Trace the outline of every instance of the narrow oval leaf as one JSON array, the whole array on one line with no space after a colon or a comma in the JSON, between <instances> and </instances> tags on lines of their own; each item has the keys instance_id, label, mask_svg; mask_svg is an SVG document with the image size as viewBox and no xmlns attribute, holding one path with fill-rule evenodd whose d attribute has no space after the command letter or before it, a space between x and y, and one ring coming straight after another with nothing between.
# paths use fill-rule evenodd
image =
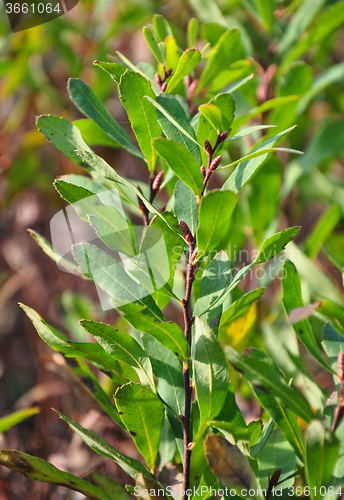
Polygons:
<instances>
[{"instance_id":1,"label":"narrow oval leaf","mask_svg":"<svg viewBox=\"0 0 344 500\"><path fill-rule=\"evenodd\" d=\"M168 165L183 182L193 191L195 195L199 197L203 188L203 181L199 163L197 161L187 148L175 141L161 138L154 140L154 147L161 157L165 160Z\"/></svg>"},{"instance_id":2,"label":"narrow oval leaf","mask_svg":"<svg viewBox=\"0 0 344 500\"><path fill-rule=\"evenodd\" d=\"M259 299L264 292L266 288L259 288L244 295L239 299L231 304L222 314L220 321L220 327L224 326L239 318L245 314L250 308L253 303Z\"/></svg>"},{"instance_id":3,"label":"narrow oval leaf","mask_svg":"<svg viewBox=\"0 0 344 500\"><path fill-rule=\"evenodd\" d=\"M143 33L146 41L153 54L159 63L163 65L165 62L164 58L163 58L159 47L158 42L152 29L147 26L143 28Z\"/></svg>"},{"instance_id":4,"label":"narrow oval leaf","mask_svg":"<svg viewBox=\"0 0 344 500\"><path fill-rule=\"evenodd\" d=\"M118 84L120 83L121 76L128 70L127 66L113 62L110 62L98 61L97 60L92 63L96 66L98 66L101 68L110 75L113 80Z\"/></svg>"},{"instance_id":5,"label":"narrow oval leaf","mask_svg":"<svg viewBox=\"0 0 344 500\"><path fill-rule=\"evenodd\" d=\"M162 133L160 126L157 121L157 117L155 107L144 96L148 96L155 101L155 95L148 80L140 74L128 71L122 75L119 86L120 96L120 100L128 115L133 130L135 134L141 149L148 163L149 170L154 172L157 159L157 156L151 143L155 137L160 137Z\"/></svg>"},{"instance_id":6,"label":"narrow oval leaf","mask_svg":"<svg viewBox=\"0 0 344 500\"><path fill-rule=\"evenodd\" d=\"M153 378L153 374L151 364L149 359L145 352L134 338L127 334L119 331L109 325L90 320L81 320L80 323L86 331L90 333L110 356L117 360L125 363L133 367L138 374L141 382L143 385L150 386L155 392L155 386Z\"/></svg>"},{"instance_id":7,"label":"narrow oval leaf","mask_svg":"<svg viewBox=\"0 0 344 500\"><path fill-rule=\"evenodd\" d=\"M121 146L118 142L105 133L92 119L84 118L72 121L73 125L77 126L81 133L85 141L90 145L97 145L108 146L114 148L120 148Z\"/></svg>"},{"instance_id":8,"label":"narrow oval leaf","mask_svg":"<svg viewBox=\"0 0 344 500\"><path fill-rule=\"evenodd\" d=\"M153 475L160 439L160 435L164 417L164 408L159 398L156 394L146 387L131 382L117 389L115 396L116 405L122 420L128 431L132 437L139 451L144 458Z\"/></svg>"},{"instance_id":9,"label":"narrow oval leaf","mask_svg":"<svg viewBox=\"0 0 344 500\"><path fill-rule=\"evenodd\" d=\"M200 106L199 105L199 110L202 115L207 119L217 132L218 134L221 132L222 124L222 114L219 108L213 104L204 104Z\"/></svg>"},{"instance_id":10,"label":"narrow oval leaf","mask_svg":"<svg viewBox=\"0 0 344 500\"><path fill-rule=\"evenodd\" d=\"M201 60L201 55L199 50L193 48L187 50L182 54L178 64L178 66L175 72L168 81L167 90L168 93L171 93L182 79L185 76L191 72L194 68Z\"/></svg>"},{"instance_id":11,"label":"narrow oval leaf","mask_svg":"<svg viewBox=\"0 0 344 500\"><path fill-rule=\"evenodd\" d=\"M174 192L174 212L179 222L182 220L187 224L191 231L193 235L196 233L197 227L197 212L198 210L196 197L192 191L182 180L178 180Z\"/></svg>"},{"instance_id":12,"label":"narrow oval leaf","mask_svg":"<svg viewBox=\"0 0 344 500\"><path fill-rule=\"evenodd\" d=\"M37 414L41 411L39 407L35 407L27 408L13 412L1 418L0 419L0 434L5 432L14 426L26 419L32 416Z\"/></svg>"},{"instance_id":13,"label":"narrow oval leaf","mask_svg":"<svg viewBox=\"0 0 344 500\"><path fill-rule=\"evenodd\" d=\"M143 160L143 155L134 144L128 135L109 113L100 99L90 86L81 80L76 78L71 78L68 82L68 88L71 99L81 112L91 119L107 134L111 137L130 153Z\"/></svg>"},{"instance_id":14,"label":"narrow oval leaf","mask_svg":"<svg viewBox=\"0 0 344 500\"><path fill-rule=\"evenodd\" d=\"M237 489L239 494L242 488L249 490L254 483L254 475L247 459L237 446L231 444L225 439L217 435L211 435L206 438L204 445L206 458L212 471L224 487Z\"/></svg>"},{"instance_id":15,"label":"narrow oval leaf","mask_svg":"<svg viewBox=\"0 0 344 500\"><path fill-rule=\"evenodd\" d=\"M193 358L193 377L195 384L197 398L200 414L200 420L198 432L194 440L195 444L203 433L209 423L221 410L225 401L228 390L229 381L228 366L224 353L221 346L214 336L209 326L200 318L196 316L195 325L195 350Z\"/></svg>"},{"instance_id":16,"label":"narrow oval leaf","mask_svg":"<svg viewBox=\"0 0 344 500\"><path fill-rule=\"evenodd\" d=\"M283 300L287 314L290 315L291 311L296 308L303 308L304 306L302 299L300 278L294 264L290 261L286 259L284 266L284 272L282 280L283 290ZM319 363L324 368L328 371L332 372L332 370L323 356L317 344L309 319L307 318L294 323L293 327L299 339L306 348Z\"/></svg>"},{"instance_id":17,"label":"narrow oval leaf","mask_svg":"<svg viewBox=\"0 0 344 500\"><path fill-rule=\"evenodd\" d=\"M105 491L101 488L92 484L85 480L77 477L72 474L62 471L58 469L50 463L43 460L15 450L0 450L0 464L13 470L21 473L30 479L52 484L57 484L81 493L91 500L111 500Z\"/></svg>"},{"instance_id":18,"label":"narrow oval leaf","mask_svg":"<svg viewBox=\"0 0 344 500\"><path fill-rule=\"evenodd\" d=\"M230 226L232 214L238 200L237 195L230 191L214 190L202 198L199 209L199 225L197 231L197 242L198 252L197 261L208 251L215 249L227 235Z\"/></svg>"}]
</instances>

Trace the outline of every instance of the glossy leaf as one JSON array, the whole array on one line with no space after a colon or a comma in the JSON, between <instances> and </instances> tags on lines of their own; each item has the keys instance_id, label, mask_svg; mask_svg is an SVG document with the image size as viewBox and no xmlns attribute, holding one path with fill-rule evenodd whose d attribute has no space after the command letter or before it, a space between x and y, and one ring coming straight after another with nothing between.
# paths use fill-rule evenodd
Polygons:
<instances>
[{"instance_id":1,"label":"glossy leaf","mask_svg":"<svg viewBox=\"0 0 344 500\"><path fill-rule=\"evenodd\" d=\"M154 106L144 97L147 96L155 100L155 95L148 80L138 73L133 73L128 71L122 75L119 87L121 102L127 113L133 130L135 134L141 149L147 161L148 165L150 171L154 171L156 165L157 157L152 144L153 139L162 135L161 129L157 121L157 116Z\"/></svg>"},{"instance_id":2,"label":"glossy leaf","mask_svg":"<svg viewBox=\"0 0 344 500\"><path fill-rule=\"evenodd\" d=\"M199 209L199 225L197 231L197 235L198 259L207 252L216 248L227 235L230 226L232 214L238 200L237 196L232 192L228 190L213 190L202 198Z\"/></svg>"},{"instance_id":3,"label":"glossy leaf","mask_svg":"<svg viewBox=\"0 0 344 500\"><path fill-rule=\"evenodd\" d=\"M143 33L146 41L153 54L157 60L160 64L164 64L165 62L164 58L163 58L159 47L158 42L152 29L147 26L143 28Z\"/></svg>"},{"instance_id":4,"label":"glossy leaf","mask_svg":"<svg viewBox=\"0 0 344 500\"><path fill-rule=\"evenodd\" d=\"M80 323L87 332L91 334L108 354L116 360L127 364L133 367L138 374L142 385L149 386L155 391L152 368L148 356L135 339L129 335L118 330L109 325L90 320L81 320Z\"/></svg>"},{"instance_id":5,"label":"glossy leaf","mask_svg":"<svg viewBox=\"0 0 344 500\"><path fill-rule=\"evenodd\" d=\"M91 500L110 500L110 498L102 488L98 487L83 479L77 477L67 472L62 471L58 469L50 463L43 460L15 450L0 450L0 464L5 466L13 470L21 473L30 479L52 484L57 484L79 492L83 494Z\"/></svg>"},{"instance_id":6,"label":"glossy leaf","mask_svg":"<svg viewBox=\"0 0 344 500\"><path fill-rule=\"evenodd\" d=\"M142 159L143 155L134 144L128 135L109 113L97 95L89 85L79 79L69 79L68 84L68 88L71 99L81 112L91 119L107 134L120 144L127 151L137 157Z\"/></svg>"},{"instance_id":7,"label":"glossy leaf","mask_svg":"<svg viewBox=\"0 0 344 500\"><path fill-rule=\"evenodd\" d=\"M221 346L215 338L209 326L200 318L196 316L195 327L195 349L193 359L194 378L197 397L200 413L200 420L198 432L194 440L195 443L203 433L209 423L220 411L225 401L229 383L228 366Z\"/></svg>"},{"instance_id":8,"label":"glossy leaf","mask_svg":"<svg viewBox=\"0 0 344 500\"><path fill-rule=\"evenodd\" d=\"M92 119L83 118L73 121L73 125L77 126L81 133L85 141L90 145L96 145L107 146L115 148L120 148L121 146L118 142L105 133Z\"/></svg>"},{"instance_id":9,"label":"glossy leaf","mask_svg":"<svg viewBox=\"0 0 344 500\"><path fill-rule=\"evenodd\" d=\"M167 90L168 93L171 93L182 79L191 72L200 61L201 57L199 50L191 48L187 50L181 55L177 69L168 81Z\"/></svg>"},{"instance_id":10,"label":"glossy leaf","mask_svg":"<svg viewBox=\"0 0 344 500\"><path fill-rule=\"evenodd\" d=\"M196 198L193 192L182 180L178 180L174 193L174 212L179 222L182 220L187 224L190 229L192 234L195 235L197 227L197 210L198 210Z\"/></svg>"},{"instance_id":11,"label":"glossy leaf","mask_svg":"<svg viewBox=\"0 0 344 500\"><path fill-rule=\"evenodd\" d=\"M110 75L113 80L118 84L120 83L121 76L126 72L128 68L125 65L113 62L95 61L92 63L96 66L101 68Z\"/></svg>"},{"instance_id":12,"label":"glossy leaf","mask_svg":"<svg viewBox=\"0 0 344 500\"><path fill-rule=\"evenodd\" d=\"M160 440L160 434L164 418L164 408L160 400L156 394L149 389L140 385L131 383L118 388L115 395L115 399L116 405L122 420L133 439L138 449L144 458L152 473L154 473L155 464Z\"/></svg>"},{"instance_id":13,"label":"glossy leaf","mask_svg":"<svg viewBox=\"0 0 344 500\"><path fill-rule=\"evenodd\" d=\"M249 309L253 303L259 299L264 292L266 288L259 288L250 292L249 292L233 303L222 313L220 321L220 327L224 326L239 318L245 314Z\"/></svg>"},{"instance_id":14,"label":"glossy leaf","mask_svg":"<svg viewBox=\"0 0 344 500\"><path fill-rule=\"evenodd\" d=\"M305 307L302 300L300 279L295 266L291 261L286 260L284 266L284 275L282 281L284 295L283 298L284 303L287 314L289 315L294 308ZM332 371L328 364L321 353L315 339L309 319L305 319L293 324L293 327L298 337L306 348L321 365L324 368L328 371Z\"/></svg>"},{"instance_id":15,"label":"glossy leaf","mask_svg":"<svg viewBox=\"0 0 344 500\"><path fill-rule=\"evenodd\" d=\"M222 124L222 114L219 108L213 104L208 103L210 104L204 104L200 106L199 105L199 110L202 115L207 119L212 126L217 132L218 134L221 132Z\"/></svg>"},{"instance_id":16,"label":"glossy leaf","mask_svg":"<svg viewBox=\"0 0 344 500\"><path fill-rule=\"evenodd\" d=\"M96 485L102 488L104 492L108 495L111 500L130 500L130 496L122 486L114 480L100 473L92 472L90 475L92 482Z\"/></svg>"},{"instance_id":17,"label":"glossy leaf","mask_svg":"<svg viewBox=\"0 0 344 500\"><path fill-rule=\"evenodd\" d=\"M183 182L193 191L195 195L199 197L203 188L203 181L199 163L197 161L189 150L177 142L172 140L164 139L156 139L154 142L154 147L161 157L165 160L168 165Z\"/></svg>"}]
</instances>

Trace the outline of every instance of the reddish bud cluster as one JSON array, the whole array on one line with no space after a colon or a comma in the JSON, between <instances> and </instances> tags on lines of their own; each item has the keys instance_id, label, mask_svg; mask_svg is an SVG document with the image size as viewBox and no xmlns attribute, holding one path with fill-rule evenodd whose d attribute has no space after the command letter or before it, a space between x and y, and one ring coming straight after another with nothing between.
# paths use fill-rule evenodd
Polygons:
<instances>
[{"instance_id":1,"label":"reddish bud cluster","mask_svg":"<svg viewBox=\"0 0 344 500\"><path fill-rule=\"evenodd\" d=\"M204 143L205 149L208 153L211 153L212 151L212 147L208 139L205 139Z\"/></svg>"},{"instance_id":2,"label":"reddish bud cluster","mask_svg":"<svg viewBox=\"0 0 344 500\"><path fill-rule=\"evenodd\" d=\"M189 244L192 243L193 239L193 238L192 234L188 226L185 222L181 220L180 222L180 226L183 232L184 236L186 240Z\"/></svg>"},{"instance_id":3,"label":"reddish bud cluster","mask_svg":"<svg viewBox=\"0 0 344 500\"><path fill-rule=\"evenodd\" d=\"M209 169L212 171L216 170L216 169L219 165L221 161L222 157L221 155L217 156L211 163Z\"/></svg>"},{"instance_id":4,"label":"reddish bud cluster","mask_svg":"<svg viewBox=\"0 0 344 500\"><path fill-rule=\"evenodd\" d=\"M159 210L160 212L161 213L165 211L167 203L164 203L160 208Z\"/></svg>"},{"instance_id":5,"label":"reddish bud cluster","mask_svg":"<svg viewBox=\"0 0 344 500\"><path fill-rule=\"evenodd\" d=\"M162 82L161 78L158 72L156 72L155 75L155 82L160 86Z\"/></svg>"},{"instance_id":6,"label":"reddish bud cluster","mask_svg":"<svg viewBox=\"0 0 344 500\"><path fill-rule=\"evenodd\" d=\"M138 195L137 198L140 210L142 213L146 213L147 209L141 198ZM141 189L139 185L137 185L137 188L140 193L143 194Z\"/></svg>"},{"instance_id":7,"label":"reddish bud cluster","mask_svg":"<svg viewBox=\"0 0 344 500\"><path fill-rule=\"evenodd\" d=\"M198 83L198 79L196 79L192 81L188 88L187 95L189 102L192 98Z\"/></svg>"},{"instance_id":8,"label":"reddish bud cluster","mask_svg":"<svg viewBox=\"0 0 344 500\"><path fill-rule=\"evenodd\" d=\"M160 187L162 183L164 172L165 171L160 171L155 178L152 185L152 188L154 192L158 192Z\"/></svg>"},{"instance_id":9,"label":"reddish bud cluster","mask_svg":"<svg viewBox=\"0 0 344 500\"><path fill-rule=\"evenodd\" d=\"M219 137L219 139L221 143L225 141L227 139L228 135L228 131L224 131L226 132L221 133Z\"/></svg>"},{"instance_id":10,"label":"reddish bud cluster","mask_svg":"<svg viewBox=\"0 0 344 500\"><path fill-rule=\"evenodd\" d=\"M344 353L342 352L340 352L338 356L338 376L341 382L343 382L344 380Z\"/></svg>"},{"instance_id":11,"label":"reddish bud cluster","mask_svg":"<svg viewBox=\"0 0 344 500\"><path fill-rule=\"evenodd\" d=\"M165 82L161 85L160 92L165 92L167 88L167 82Z\"/></svg>"},{"instance_id":12,"label":"reddish bud cluster","mask_svg":"<svg viewBox=\"0 0 344 500\"><path fill-rule=\"evenodd\" d=\"M203 176L204 179L206 175L206 170L204 166L202 164L200 168L200 169Z\"/></svg>"},{"instance_id":13,"label":"reddish bud cluster","mask_svg":"<svg viewBox=\"0 0 344 500\"><path fill-rule=\"evenodd\" d=\"M198 252L198 248L196 248L193 252L191 256L191 263L195 263L194 262L197 256Z\"/></svg>"},{"instance_id":14,"label":"reddish bud cluster","mask_svg":"<svg viewBox=\"0 0 344 500\"><path fill-rule=\"evenodd\" d=\"M276 486L280 477L281 473L281 468L278 468L273 474L269 482L270 485L272 486Z\"/></svg>"},{"instance_id":15,"label":"reddish bud cluster","mask_svg":"<svg viewBox=\"0 0 344 500\"><path fill-rule=\"evenodd\" d=\"M166 79L171 76L173 70L174 69L170 68L165 72L165 79Z\"/></svg>"}]
</instances>

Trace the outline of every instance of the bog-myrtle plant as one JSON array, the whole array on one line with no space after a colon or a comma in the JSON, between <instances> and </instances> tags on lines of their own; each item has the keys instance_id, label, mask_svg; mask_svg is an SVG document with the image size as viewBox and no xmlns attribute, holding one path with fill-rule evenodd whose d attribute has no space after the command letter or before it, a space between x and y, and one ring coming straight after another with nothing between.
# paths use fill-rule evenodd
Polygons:
<instances>
[{"instance_id":1,"label":"bog-myrtle plant","mask_svg":"<svg viewBox=\"0 0 344 500\"><path fill-rule=\"evenodd\" d=\"M39 116L37 128L53 145L88 172L88 176L70 174L54 182L57 192L72 206L61 225L52 222L53 247L37 232L30 233L46 253L56 259L61 269L89 277L131 327L128 334L101 322L83 319L79 323L97 342L75 342L46 323L32 308L21 305L43 340L54 350L77 361L77 372L97 406L131 437L146 464L122 454L102 438L65 415L58 414L95 452L116 462L137 484L127 486L127 491L139 497L210 498L214 496L268 498L276 492L298 497L300 491L294 488L295 477L304 477L302 493L315 498L340 495L344 472L342 424L344 389L343 366L343 326L340 313L334 306L323 307L323 314L338 319L334 328L329 322L324 329L325 358L315 339L308 316L316 309L303 307L299 275L293 263L286 259L281 276L284 304L298 339L321 366L333 375L338 389L325 409L325 396L296 355L289 359L300 368L296 378L289 376L290 364L276 364L266 353L254 347L241 354L228 345L223 348L218 339L219 329L242 317L261 296L265 288L256 288L232 300L237 286L253 268L274 259L299 232L299 227L290 227L267 238L253 259L234 273L228 250L232 238L242 190L271 151L297 152L273 145L294 127L272 135L268 125L255 124L243 130L243 116L236 117L232 92L249 83L252 74L236 82L228 83L227 65L241 60L242 52L239 28L220 29L212 47L180 49L162 17L155 18L155 30L144 28L144 35L157 63L135 65L119 53L116 62L94 62L97 67L106 71L118 85L120 103L125 109L136 141L114 120L90 86L77 78L67 84L71 99L88 120L82 124L88 135L105 137L117 147L124 149L147 168L148 185L126 179L87 146L78 128L65 119L50 115ZM81 492L90 499L108 500L128 497L128 493L110 478L92 472L88 481L59 470L43 460L15 451L0 451L1 463L33 479L62 485ZM237 404L230 376L234 368L242 374L270 419L265 425L258 419L247 424ZM229 146L244 136L266 134L246 156L230 160ZM183 327L165 319L163 311L169 303L183 312ZM114 394L107 393L92 367L107 375L117 387ZM192 18L188 28L189 47L196 45L199 24ZM72 213L82 221L87 234L82 237L70 222ZM122 368L128 364L136 373L132 380L127 379ZM164 188L170 196L166 205L159 197ZM209 189L213 176L221 188ZM142 222L139 232L133 222L139 216ZM305 438L300 430L309 424ZM218 87L221 81L226 85L220 93Z\"/></svg>"}]
</instances>

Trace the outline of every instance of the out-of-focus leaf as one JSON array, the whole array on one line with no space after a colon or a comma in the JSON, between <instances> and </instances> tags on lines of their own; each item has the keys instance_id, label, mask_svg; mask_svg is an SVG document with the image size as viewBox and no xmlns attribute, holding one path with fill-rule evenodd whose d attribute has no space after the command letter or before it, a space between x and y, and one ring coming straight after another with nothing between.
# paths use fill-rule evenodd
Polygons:
<instances>
[{"instance_id":1,"label":"out-of-focus leaf","mask_svg":"<svg viewBox=\"0 0 344 500\"><path fill-rule=\"evenodd\" d=\"M340 352L344 352L344 336L342 335L332 327L330 323L326 323L324 327L322 344L325 351L329 359L334 372L337 373L338 369L338 356Z\"/></svg>"},{"instance_id":2,"label":"out-of-focus leaf","mask_svg":"<svg viewBox=\"0 0 344 500\"><path fill-rule=\"evenodd\" d=\"M199 23L197 19L195 18L191 18L188 23L187 30L187 43L188 47L193 48L197 40L198 36Z\"/></svg>"},{"instance_id":3,"label":"out-of-focus leaf","mask_svg":"<svg viewBox=\"0 0 344 500\"><path fill-rule=\"evenodd\" d=\"M295 266L291 261L286 260L284 266L284 275L282 279L283 291L284 292L283 299L287 314L290 315L291 311L296 308L305 307L302 300L300 279ZM325 360L316 342L309 319L304 319L292 325L298 337L305 347L320 364L324 368L328 371L332 372L331 368Z\"/></svg>"},{"instance_id":4,"label":"out-of-focus leaf","mask_svg":"<svg viewBox=\"0 0 344 500\"><path fill-rule=\"evenodd\" d=\"M193 358L193 365L195 386L200 413L200 420L198 432L194 440L195 443L203 433L210 420L212 420L220 411L225 401L229 382L228 365L221 346L216 339L208 325L201 318L196 317L195 326L195 352Z\"/></svg>"},{"instance_id":5,"label":"out-of-focus leaf","mask_svg":"<svg viewBox=\"0 0 344 500\"><path fill-rule=\"evenodd\" d=\"M256 305L252 304L245 313L238 318L230 322L230 323L226 328L224 335L222 335L221 341L237 349L243 344L249 334L251 329L255 323L257 319L257 314Z\"/></svg>"},{"instance_id":6,"label":"out-of-focus leaf","mask_svg":"<svg viewBox=\"0 0 344 500\"><path fill-rule=\"evenodd\" d=\"M275 20L274 16L274 12L276 9L276 4L275 0L257 0L257 2L260 14L264 24L268 32L271 33L272 31Z\"/></svg>"},{"instance_id":7,"label":"out-of-focus leaf","mask_svg":"<svg viewBox=\"0 0 344 500\"><path fill-rule=\"evenodd\" d=\"M323 213L317 222L311 234L307 238L305 242L304 249L305 254L310 258L313 259L316 257L321 249L320 243L325 244L327 239L331 234L339 221L341 217L341 211L337 205L332 205Z\"/></svg>"},{"instance_id":8,"label":"out-of-focus leaf","mask_svg":"<svg viewBox=\"0 0 344 500\"><path fill-rule=\"evenodd\" d=\"M43 460L15 450L0 450L0 463L5 466L13 470L21 473L30 479L52 484L57 484L71 489L80 492L86 496L91 500L110 500L110 498L103 489L71 474L58 469L50 463Z\"/></svg>"},{"instance_id":9,"label":"out-of-focus leaf","mask_svg":"<svg viewBox=\"0 0 344 500\"><path fill-rule=\"evenodd\" d=\"M243 373L246 378L253 384L261 386L270 394L276 397L292 411L308 422L309 422L313 415L311 409L302 396L288 385L284 379L281 373L268 357L261 351L254 349L242 356L232 348L226 345L225 350L227 358L234 367Z\"/></svg>"},{"instance_id":10,"label":"out-of-focus leaf","mask_svg":"<svg viewBox=\"0 0 344 500\"><path fill-rule=\"evenodd\" d=\"M92 472L89 477L92 479L93 483L102 488L104 492L108 495L111 500L130 500L129 496L125 489L118 483L114 480L100 473Z\"/></svg>"},{"instance_id":11,"label":"out-of-focus leaf","mask_svg":"<svg viewBox=\"0 0 344 500\"><path fill-rule=\"evenodd\" d=\"M193 138L193 142L176 126L163 114L158 109L157 114L160 125L166 137L184 145L193 155L201 165L201 157L194 130L190 124L185 112L178 100L174 96L164 93L157 96L157 101L166 111L180 126L185 131Z\"/></svg>"},{"instance_id":12,"label":"out-of-focus leaf","mask_svg":"<svg viewBox=\"0 0 344 500\"><path fill-rule=\"evenodd\" d=\"M207 252L216 248L226 236L230 226L232 214L237 203L238 199L237 195L228 190L213 190L202 198L199 209L199 224L197 230L197 244L198 250L197 261Z\"/></svg>"},{"instance_id":13,"label":"out-of-focus leaf","mask_svg":"<svg viewBox=\"0 0 344 500\"><path fill-rule=\"evenodd\" d=\"M203 181L199 163L198 162L189 150L182 145L175 141L167 139L156 139L154 142L154 147L159 154L166 162L169 166L182 181L183 181L199 198L203 188Z\"/></svg>"},{"instance_id":14,"label":"out-of-focus leaf","mask_svg":"<svg viewBox=\"0 0 344 500\"><path fill-rule=\"evenodd\" d=\"M155 137L160 137L162 133L160 126L157 121L157 116L154 106L144 96L148 96L155 101L155 95L148 80L138 73L133 73L128 71L122 75L121 80L119 85L120 97L121 102L127 113L133 130L135 134L141 149L147 161L148 165L150 171L154 171L157 160L156 154L152 145L152 142Z\"/></svg>"},{"instance_id":15,"label":"out-of-focus leaf","mask_svg":"<svg viewBox=\"0 0 344 500\"><path fill-rule=\"evenodd\" d=\"M128 135L109 113L100 99L90 86L81 80L76 78L71 78L68 82L68 88L71 99L81 112L94 121L103 131L120 144L123 148L136 157L143 159L143 155L134 144Z\"/></svg>"},{"instance_id":16,"label":"out-of-focus leaf","mask_svg":"<svg viewBox=\"0 0 344 500\"><path fill-rule=\"evenodd\" d=\"M140 473L149 479L153 479L152 475L148 469L140 462L123 454L114 448L101 437L86 429L81 426L73 420L68 417L57 412L61 419L67 422L70 428L91 448L97 453L103 456L111 459L123 469L128 474L134 479L136 479Z\"/></svg>"},{"instance_id":17,"label":"out-of-focus leaf","mask_svg":"<svg viewBox=\"0 0 344 500\"><path fill-rule=\"evenodd\" d=\"M307 430L305 440L306 448L305 452L306 464L306 475L307 483L310 488L310 496L312 500L320 500L322 497L320 493L320 487L324 486L326 487L331 479L333 469L337 460L338 444L335 440L329 441L325 441L325 430L321 422L315 419L310 425Z\"/></svg>"},{"instance_id":18,"label":"out-of-focus leaf","mask_svg":"<svg viewBox=\"0 0 344 500\"><path fill-rule=\"evenodd\" d=\"M160 460L161 460L159 468L160 472L165 463L172 463L176 449L176 444L174 435L173 430L171 426L167 417L165 417L163 425L161 432L161 436L160 440L159 449Z\"/></svg>"},{"instance_id":19,"label":"out-of-focus leaf","mask_svg":"<svg viewBox=\"0 0 344 500\"><path fill-rule=\"evenodd\" d=\"M240 32L238 28L230 28L222 35L212 50L206 66L202 74L197 87L197 92L209 85L215 76L223 70L231 63L235 61L236 53L236 49L240 39Z\"/></svg>"},{"instance_id":20,"label":"out-of-focus leaf","mask_svg":"<svg viewBox=\"0 0 344 500\"><path fill-rule=\"evenodd\" d=\"M237 446L231 445L228 441L221 437L216 435L207 436L204 444L206 457L212 471L222 484L223 486L236 489L239 491L243 488L249 489L254 483L254 475L246 457L243 454Z\"/></svg>"},{"instance_id":21,"label":"out-of-focus leaf","mask_svg":"<svg viewBox=\"0 0 344 500\"><path fill-rule=\"evenodd\" d=\"M51 114L47 115L42 115L37 118L36 123L39 131L58 149L76 164L81 165L83 160L77 156L76 151L80 149L92 153L92 151L83 139L79 129L67 120L64 118L60 118Z\"/></svg>"},{"instance_id":22,"label":"out-of-focus leaf","mask_svg":"<svg viewBox=\"0 0 344 500\"><path fill-rule=\"evenodd\" d=\"M153 24L155 32L158 38L159 42L163 42L167 36L171 36L172 34L171 29L168 22L163 16L159 14L155 14L153 17Z\"/></svg>"},{"instance_id":23,"label":"out-of-focus leaf","mask_svg":"<svg viewBox=\"0 0 344 500\"><path fill-rule=\"evenodd\" d=\"M297 421L297 416L282 403L280 401L254 385L254 383L251 383L252 388L262 406L263 406L275 423L276 423L283 433L285 437L292 447L298 457L302 462L304 459L304 446L301 431Z\"/></svg>"},{"instance_id":24,"label":"out-of-focus leaf","mask_svg":"<svg viewBox=\"0 0 344 500\"><path fill-rule=\"evenodd\" d=\"M192 234L195 235L197 227L197 203L195 195L192 191L182 180L178 180L174 193L174 212L179 222L182 220L187 224L190 229Z\"/></svg>"},{"instance_id":25,"label":"out-of-focus leaf","mask_svg":"<svg viewBox=\"0 0 344 500\"><path fill-rule=\"evenodd\" d=\"M323 315L326 319L332 323L333 327L337 330L344 336L344 309L339 306L334 302L330 300L325 300L320 302L318 309L318 312Z\"/></svg>"},{"instance_id":26,"label":"out-of-focus leaf","mask_svg":"<svg viewBox=\"0 0 344 500\"><path fill-rule=\"evenodd\" d=\"M218 326L222 311L222 305L212 310L212 303L216 301L228 284L230 277L230 268L228 256L223 250L210 261L210 262L203 274L200 284L199 296L194 308L194 316L201 316L205 310L209 312L205 314L203 318L213 330L215 336L217 336Z\"/></svg>"},{"instance_id":27,"label":"out-of-focus leaf","mask_svg":"<svg viewBox=\"0 0 344 500\"><path fill-rule=\"evenodd\" d=\"M284 481L295 472L296 468L296 457L293 449L280 431L278 430L272 433L264 447L255 457L258 462L259 470L259 476L260 486L264 489L268 488L270 478L277 468L282 468L279 482L283 481L282 489L294 485L294 478Z\"/></svg>"},{"instance_id":28,"label":"out-of-focus leaf","mask_svg":"<svg viewBox=\"0 0 344 500\"><path fill-rule=\"evenodd\" d=\"M313 313L319 307L320 303L320 301L319 301L312 304L308 306L300 307L299 307L292 309L289 315L289 322L290 324L294 324L306 319L310 317Z\"/></svg>"},{"instance_id":29,"label":"out-of-focus leaf","mask_svg":"<svg viewBox=\"0 0 344 500\"><path fill-rule=\"evenodd\" d=\"M131 382L117 389L115 396L115 402L122 420L133 439L138 449L144 458L153 475L160 439L160 435L164 417L164 408L159 398L156 394L146 387Z\"/></svg>"},{"instance_id":30,"label":"out-of-focus leaf","mask_svg":"<svg viewBox=\"0 0 344 500\"><path fill-rule=\"evenodd\" d=\"M1 418L0 419L0 434L5 432L14 426L18 424L24 420L40 412L40 407L30 407L32 408L27 408L13 412Z\"/></svg>"},{"instance_id":31,"label":"out-of-focus leaf","mask_svg":"<svg viewBox=\"0 0 344 500\"><path fill-rule=\"evenodd\" d=\"M81 320L80 323L86 331L91 334L108 354L116 360L123 362L133 367L138 374L141 382L144 386L150 386L155 392L155 387L150 360L145 352L134 338L127 334L119 331L109 325L90 320Z\"/></svg>"},{"instance_id":32,"label":"out-of-focus leaf","mask_svg":"<svg viewBox=\"0 0 344 500\"><path fill-rule=\"evenodd\" d=\"M185 76L191 72L194 68L201 60L201 55L198 49L192 48L185 51L181 56L177 69L168 81L167 92L170 93L175 89L178 84L183 78Z\"/></svg>"}]
</instances>

